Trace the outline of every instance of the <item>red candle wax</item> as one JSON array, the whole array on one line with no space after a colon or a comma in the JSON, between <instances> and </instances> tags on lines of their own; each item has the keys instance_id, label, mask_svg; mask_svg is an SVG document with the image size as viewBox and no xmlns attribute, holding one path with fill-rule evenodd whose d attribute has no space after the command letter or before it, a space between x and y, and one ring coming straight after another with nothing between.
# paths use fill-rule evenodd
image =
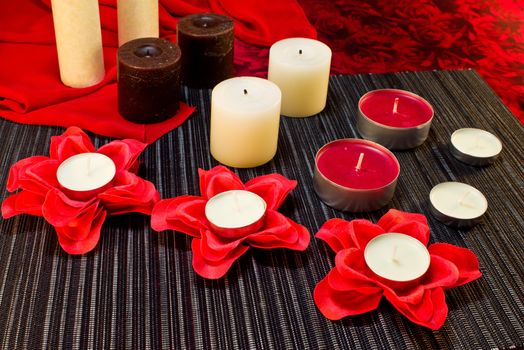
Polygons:
<instances>
[{"instance_id":1,"label":"red candle wax","mask_svg":"<svg viewBox=\"0 0 524 350\"><path fill-rule=\"evenodd\" d=\"M318 171L328 179L333 182L341 186L356 189L374 189L386 186L392 182L398 177L400 169L398 162L391 153L387 153L383 150L376 147L369 141L357 139L343 139L332 142L324 147L317 157L317 163ZM359 161L360 154L363 154L360 170L356 168Z\"/></svg>"},{"instance_id":2,"label":"red candle wax","mask_svg":"<svg viewBox=\"0 0 524 350\"><path fill-rule=\"evenodd\" d=\"M359 106L360 110L365 116L374 121L381 124L393 127L404 128L411 128L425 123L431 120L433 116L433 110L430 104L424 99L417 95L407 91L395 89L383 89L372 91L364 95L361 100ZM395 102L397 105L395 111ZM394 101L398 98L397 103Z\"/></svg>"}]
</instances>

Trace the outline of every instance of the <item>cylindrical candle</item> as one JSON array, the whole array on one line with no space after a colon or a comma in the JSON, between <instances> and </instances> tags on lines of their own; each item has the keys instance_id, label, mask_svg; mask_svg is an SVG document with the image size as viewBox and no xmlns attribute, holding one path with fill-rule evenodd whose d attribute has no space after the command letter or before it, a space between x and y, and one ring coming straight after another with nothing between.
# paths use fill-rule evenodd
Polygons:
<instances>
[{"instance_id":1,"label":"cylindrical candle","mask_svg":"<svg viewBox=\"0 0 524 350\"><path fill-rule=\"evenodd\" d=\"M150 37L159 37L159 15L158 0L118 0L117 3L118 25L118 34L119 46L121 46L127 42L134 39Z\"/></svg>"},{"instance_id":2,"label":"cylindrical candle","mask_svg":"<svg viewBox=\"0 0 524 350\"><path fill-rule=\"evenodd\" d=\"M82 88L94 85L100 82L105 75L98 1L94 0L52 0L51 2L61 81L66 85L75 88Z\"/></svg>"},{"instance_id":3,"label":"cylindrical candle","mask_svg":"<svg viewBox=\"0 0 524 350\"><path fill-rule=\"evenodd\" d=\"M218 83L233 76L234 75L233 54L234 25L232 20L226 16L210 13L203 13L186 16L178 22L177 29L177 36L178 44L183 52L182 59L182 83L188 86L199 88L212 88Z\"/></svg>"},{"instance_id":4,"label":"cylindrical candle","mask_svg":"<svg viewBox=\"0 0 524 350\"><path fill-rule=\"evenodd\" d=\"M88 152L75 155L68 158L61 163L57 170L56 175L58 182L66 194L68 194L71 198L80 200L91 197L104 190L112 181L116 173L116 168L115 164L108 156L98 153L92 153Z\"/></svg>"},{"instance_id":5,"label":"cylindrical candle","mask_svg":"<svg viewBox=\"0 0 524 350\"><path fill-rule=\"evenodd\" d=\"M155 38L142 38L129 41L118 49L118 108L121 115L128 120L138 123L156 123L167 119L175 115L179 108L180 90L180 60L181 52L177 45L166 40Z\"/></svg>"},{"instance_id":6,"label":"cylindrical candle","mask_svg":"<svg viewBox=\"0 0 524 350\"><path fill-rule=\"evenodd\" d=\"M400 166L395 156L385 147L370 141L358 139L339 139L324 145L317 153L315 158L314 183L314 188L320 199L328 205L338 210L354 212L372 211L380 208L387 204L393 197L400 170Z\"/></svg>"},{"instance_id":7,"label":"cylindrical candle","mask_svg":"<svg viewBox=\"0 0 524 350\"><path fill-rule=\"evenodd\" d=\"M384 280L387 285L396 289L411 286L422 278L429 268L430 264L430 255L426 247L418 240L408 235L400 233L387 233L377 236L369 241L364 250L364 258L367 265L375 275Z\"/></svg>"},{"instance_id":8,"label":"cylindrical candle","mask_svg":"<svg viewBox=\"0 0 524 350\"><path fill-rule=\"evenodd\" d=\"M243 190L233 190L220 193L208 200L205 207L205 216L214 230L224 237L233 238L239 237L257 230L263 225L267 205L263 198L252 192Z\"/></svg>"},{"instance_id":9,"label":"cylindrical candle","mask_svg":"<svg viewBox=\"0 0 524 350\"><path fill-rule=\"evenodd\" d=\"M297 117L305 117L314 115L320 112L325 108L328 89L330 67L332 52L328 46L319 41L305 38L289 38L277 42L271 46L269 56L268 79L278 85L282 92L282 106L281 113L286 116Z\"/></svg>"},{"instance_id":10,"label":"cylindrical candle","mask_svg":"<svg viewBox=\"0 0 524 350\"><path fill-rule=\"evenodd\" d=\"M274 157L277 147L280 116L281 92L275 84L267 80L254 77L238 77L226 80L218 84L212 91L211 104L210 149L213 157L218 161L226 165L239 168L247 168L259 166L269 161Z\"/></svg>"},{"instance_id":11,"label":"cylindrical candle","mask_svg":"<svg viewBox=\"0 0 524 350\"><path fill-rule=\"evenodd\" d=\"M498 157L502 149L502 143L496 136L491 133L481 129L471 128L464 128L455 131L451 137L450 149L452 154L459 160L470 165L481 166L487 165L493 163Z\"/></svg>"},{"instance_id":12,"label":"cylindrical candle","mask_svg":"<svg viewBox=\"0 0 524 350\"><path fill-rule=\"evenodd\" d=\"M414 148L422 144L427 139L434 113L432 107L426 100L419 96L407 91L395 89L380 89L371 91L363 95L360 99L358 105L359 110L357 122L357 128L361 136L366 139L376 142L390 149L398 150Z\"/></svg>"},{"instance_id":13,"label":"cylindrical candle","mask_svg":"<svg viewBox=\"0 0 524 350\"><path fill-rule=\"evenodd\" d=\"M484 195L477 189L469 185L458 182L445 182L437 185L432 189L429 196L431 207L431 212L438 220L451 227L464 228L470 227L480 222L481 218L487 210L488 204Z\"/></svg>"}]
</instances>

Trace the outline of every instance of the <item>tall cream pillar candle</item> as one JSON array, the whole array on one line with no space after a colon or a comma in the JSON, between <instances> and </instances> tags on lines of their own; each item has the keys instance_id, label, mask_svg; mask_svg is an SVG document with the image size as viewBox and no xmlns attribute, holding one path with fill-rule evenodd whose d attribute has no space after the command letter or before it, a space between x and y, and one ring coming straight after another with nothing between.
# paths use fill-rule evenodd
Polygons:
<instances>
[{"instance_id":1,"label":"tall cream pillar candle","mask_svg":"<svg viewBox=\"0 0 524 350\"><path fill-rule=\"evenodd\" d=\"M60 72L60 76L63 83L68 86L75 88L81 88L95 85L103 79L105 73L104 66L100 20L98 4L98 0L51 0Z\"/></svg>"},{"instance_id":2,"label":"tall cream pillar candle","mask_svg":"<svg viewBox=\"0 0 524 350\"><path fill-rule=\"evenodd\" d=\"M118 20L118 32L119 46L120 46L129 41L134 39L150 37L159 38L159 15L158 0L118 0L117 4Z\"/></svg>"},{"instance_id":3,"label":"tall cream pillar candle","mask_svg":"<svg viewBox=\"0 0 524 350\"><path fill-rule=\"evenodd\" d=\"M314 115L322 111L326 104L332 51L328 46L316 40L305 38L290 38L276 42L270 49L269 58L268 79L278 85L282 92L282 115L296 117L305 117Z\"/></svg>"},{"instance_id":4,"label":"tall cream pillar candle","mask_svg":"<svg viewBox=\"0 0 524 350\"><path fill-rule=\"evenodd\" d=\"M253 77L237 77L222 81L212 90L211 107L210 148L213 157L222 164L239 168L247 168L259 166L271 160L276 153L280 118L281 96L280 89L273 83L264 79Z\"/></svg>"}]
</instances>

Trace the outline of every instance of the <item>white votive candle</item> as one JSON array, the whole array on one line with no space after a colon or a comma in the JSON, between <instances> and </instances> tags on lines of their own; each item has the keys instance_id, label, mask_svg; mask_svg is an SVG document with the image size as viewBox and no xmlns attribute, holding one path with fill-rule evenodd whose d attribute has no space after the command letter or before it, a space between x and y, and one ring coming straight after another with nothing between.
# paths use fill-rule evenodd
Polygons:
<instances>
[{"instance_id":1,"label":"white votive candle","mask_svg":"<svg viewBox=\"0 0 524 350\"><path fill-rule=\"evenodd\" d=\"M56 176L59 183L62 187L68 190L82 192L95 190L101 188L111 182L116 173L116 167L114 162L106 155L98 153L83 153L72 156L61 163L57 170Z\"/></svg>"},{"instance_id":2,"label":"white votive candle","mask_svg":"<svg viewBox=\"0 0 524 350\"><path fill-rule=\"evenodd\" d=\"M233 190L220 193L208 200L205 207L205 215L207 219L214 228L220 231L230 232L230 236L234 236L236 231L248 228L255 228L261 223L265 215L267 205L263 198L252 192L243 190Z\"/></svg>"},{"instance_id":3,"label":"white votive candle","mask_svg":"<svg viewBox=\"0 0 524 350\"><path fill-rule=\"evenodd\" d=\"M488 204L484 195L478 190L470 185L458 182L445 182L437 185L432 189L429 196L433 215L442 222L448 225L458 227L468 227L478 223L478 221L487 210Z\"/></svg>"},{"instance_id":4,"label":"white votive candle","mask_svg":"<svg viewBox=\"0 0 524 350\"><path fill-rule=\"evenodd\" d=\"M237 77L222 81L212 90L211 105L210 150L213 157L221 163L232 167L245 168L256 167L269 161L274 157L277 148L280 117L281 95L280 89L273 83L264 79L253 77Z\"/></svg>"},{"instance_id":5,"label":"white votive candle","mask_svg":"<svg viewBox=\"0 0 524 350\"><path fill-rule=\"evenodd\" d=\"M328 46L319 41L305 38L289 38L277 42L271 46L269 56L268 79L272 81L279 86L282 92L282 108L281 113L286 116L299 117L305 117L314 115L322 111L326 105L332 52Z\"/></svg>"},{"instance_id":6,"label":"white votive candle","mask_svg":"<svg viewBox=\"0 0 524 350\"><path fill-rule=\"evenodd\" d=\"M468 164L475 165L486 165L494 162L502 150L502 143L496 136L489 132L481 129L471 128L464 128L455 131L451 137L451 150L453 155L458 159Z\"/></svg>"},{"instance_id":7,"label":"white votive candle","mask_svg":"<svg viewBox=\"0 0 524 350\"><path fill-rule=\"evenodd\" d=\"M98 0L53 0L51 2L58 57L60 76L63 83L68 86L75 88L82 88L97 84L103 79L105 73Z\"/></svg>"},{"instance_id":8,"label":"white votive candle","mask_svg":"<svg viewBox=\"0 0 524 350\"><path fill-rule=\"evenodd\" d=\"M415 280L423 276L429 268L430 262L430 256L426 247L418 240L405 234L397 233L385 233L374 238L365 246L364 256L366 263L371 270L377 275L388 280L398 282L407 282Z\"/></svg>"}]
</instances>

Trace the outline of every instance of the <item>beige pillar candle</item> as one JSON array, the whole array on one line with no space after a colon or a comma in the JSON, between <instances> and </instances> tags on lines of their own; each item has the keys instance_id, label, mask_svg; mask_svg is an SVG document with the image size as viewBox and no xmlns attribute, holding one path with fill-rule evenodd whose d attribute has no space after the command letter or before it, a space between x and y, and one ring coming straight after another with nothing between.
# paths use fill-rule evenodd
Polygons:
<instances>
[{"instance_id":1,"label":"beige pillar candle","mask_svg":"<svg viewBox=\"0 0 524 350\"><path fill-rule=\"evenodd\" d=\"M51 0L52 9L61 80L65 85L76 88L81 88L95 85L103 79L105 73L104 66L100 20L98 4L98 0Z\"/></svg>"},{"instance_id":2,"label":"beige pillar candle","mask_svg":"<svg viewBox=\"0 0 524 350\"><path fill-rule=\"evenodd\" d=\"M306 117L314 115L322 111L326 105L332 52L328 46L316 40L305 38L289 38L277 42L271 46L269 56L268 79L278 85L282 92L282 115L293 117Z\"/></svg>"},{"instance_id":3,"label":"beige pillar candle","mask_svg":"<svg viewBox=\"0 0 524 350\"><path fill-rule=\"evenodd\" d=\"M151 37L158 38L159 36L159 15L158 0L118 0L117 4L118 20L118 32L119 46L131 40L141 38Z\"/></svg>"},{"instance_id":4,"label":"beige pillar candle","mask_svg":"<svg viewBox=\"0 0 524 350\"><path fill-rule=\"evenodd\" d=\"M253 77L237 77L222 81L212 90L211 105L210 148L213 157L221 163L232 167L247 168L259 166L271 160L275 154L277 149L281 101L281 91L274 83L264 79Z\"/></svg>"}]
</instances>

